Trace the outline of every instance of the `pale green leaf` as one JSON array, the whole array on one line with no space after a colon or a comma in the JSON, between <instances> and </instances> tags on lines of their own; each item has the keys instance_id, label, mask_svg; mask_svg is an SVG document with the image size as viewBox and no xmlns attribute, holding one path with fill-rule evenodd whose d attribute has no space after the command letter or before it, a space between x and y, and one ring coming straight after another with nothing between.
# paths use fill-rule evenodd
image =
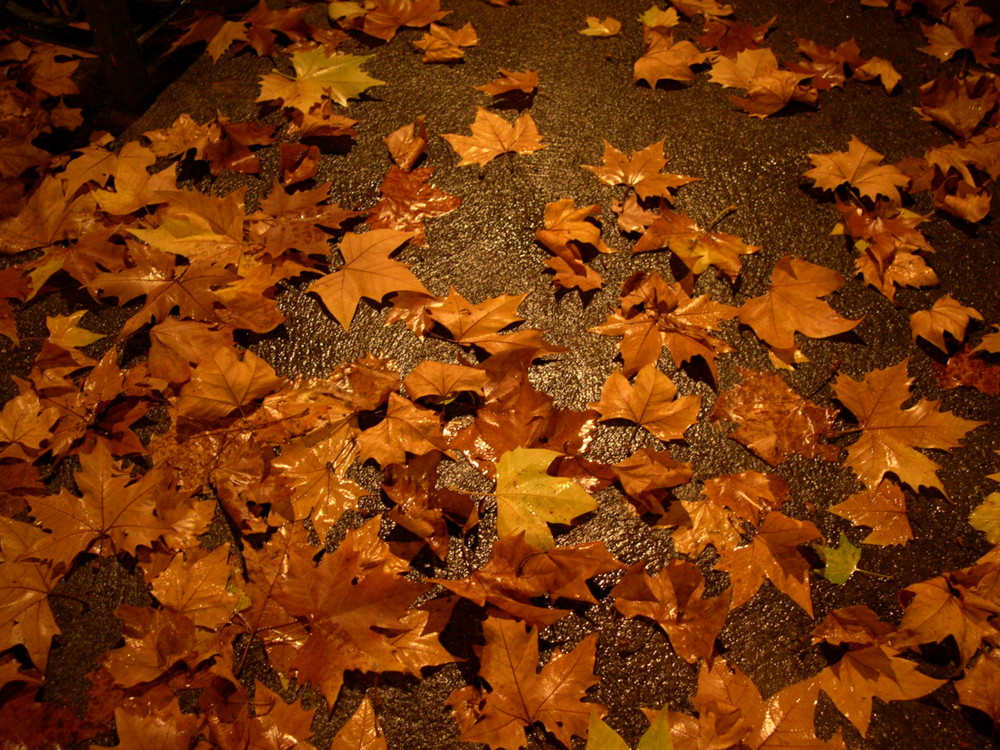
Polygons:
<instances>
[{"instance_id":1,"label":"pale green leaf","mask_svg":"<svg viewBox=\"0 0 1000 750\"><path fill-rule=\"evenodd\" d=\"M817 545L813 547L825 563L821 575L835 584L844 584L856 570L861 556L861 549L851 543L843 532L841 532L837 548Z\"/></svg>"}]
</instances>

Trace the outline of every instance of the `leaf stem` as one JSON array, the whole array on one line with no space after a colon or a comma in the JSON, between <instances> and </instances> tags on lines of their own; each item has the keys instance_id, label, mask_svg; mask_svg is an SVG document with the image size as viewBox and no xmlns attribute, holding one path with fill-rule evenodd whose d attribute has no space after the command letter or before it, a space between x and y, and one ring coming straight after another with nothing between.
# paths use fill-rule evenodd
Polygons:
<instances>
[{"instance_id":1,"label":"leaf stem","mask_svg":"<svg viewBox=\"0 0 1000 750\"><path fill-rule=\"evenodd\" d=\"M711 231L717 224L730 215L736 212L737 208L736 204L730 204L730 205L721 210L711 221L706 228L706 231Z\"/></svg>"}]
</instances>

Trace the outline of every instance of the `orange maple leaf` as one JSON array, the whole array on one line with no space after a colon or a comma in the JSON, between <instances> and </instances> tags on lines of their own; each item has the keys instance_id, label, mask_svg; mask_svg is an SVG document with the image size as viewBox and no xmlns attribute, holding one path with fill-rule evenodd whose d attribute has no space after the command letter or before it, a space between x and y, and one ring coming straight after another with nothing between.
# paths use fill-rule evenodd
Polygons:
<instances>
[{"instance_id":1,"label":"orange maple leaf","mask_svg":"<svg viewBox=\"0 0 1000 750\"><path fill-rule=\"evenodd\" d=\"M486 641L482 651L480 677L489 683L491 689L484 693L472 687L457 690L448 700L459 724L462 741L484 743L495 750L521 747L525 745L524 729L539 721L566 747L571 746L573 736L585 737L591 711L605 713L602 705L581 702L586 689L598 681L593 672L597 634L590 634L568 654L557 650L540 672L536 671L539 654L537 628L526 631L521 622L489 617L483 625Z\"/></svg>"},{"instance_id":2,"label":"orange maple leaf","mask_svg":"<svg viewBox=\"0 0 1000 750\"><path fill-rule=\"evenodd\" d=\"M427 33L412 43L415 47L423 52L422 62L454 62L464 57L465 52L462 48L478 44L478 37L471 23L467 23L459 29L453 29L432 23Z\"/></svg>"},{"instance_id":3,"label":"orange maple leaf","mask_svg":"<svg viewBox=\"0 0 1000 750\"><path fill-rule=\"evenodd\" d=\"M803 175L814 180L818 187L827 190L836 190L839 186L847 184L857 190L861 196L876 200L878 195L883 195L898 203L901 199L898 188L905 188L909 183L909 178L896 167L889 165L880 165L884 156L866 145L852 134L847 151L822 154L808 154L813 167Z\"/></svg>"},{"instance_id":4,"label":"orange maple leaf","mask_svg":"<svg viewBox=\"0 0 1000 750\"><path fill-rule=\"evenodd\" d=\"M830 512L845 518L858 525L873 528L872 532L861 541L866 544L885 545L905 544L914 537L906 512L906 502L904 494L898 485L888 480L883 480L874 489L866 489L827 509Z\"/></svg>"},{"instance_id":5,"label":"orange maple leaf","mask_svg":"<svg viewBox=\"0 0 1000 750\"><path fill-rule=\"evenodd\" d=\"M535 71L515 71L499 68L502 76L486 84L474 88L495 97L514 92L521 92L529 95L537 89L539 82L539 74Z\"/></svg>"},{"instance_id":6,"label":"orange maple leaf","mask_svg":"<svg viewBox=\"0 0 1000 750\"><path fill-rule=\"evenodd\" d=\"M936 472L938 465L916 448L948 450L959 446L962 438L971 430L985 423L966 419L939 410L940 401L921 400L905 410L901 406L911 398L910 386L913 381L907 377L908 359L896 365L869 373L859 382L842 373L837 379L834 388L838 400L856 416L861 437L848 448L847 464L870 489L876 487L886 474L893 473L904 483L913 488L932 487L946 492Z\"/></svg>"},{"instance_id":7,"label":"orange maple leaf","mask_svg":"<svg viewBox=\"0 0 1000 750\"><path fill-rule=\"evenodd\" d=\"M846 319L819 298L838 289L844 281L839 273L793 256L785 256L776 263L772 272L772 286L767 294L746 301L739 310L740 321L751 327L760 338L769 345L780 360L790 365L796 356L795 331L813 338L823 338L846 332L857 326L862 321Z\"/></svg>"},{"instance_id":8,"label":"orange maple leaf","mask_svg":"<svg viewBox=\"0 0 1000 750\"><path fill-rule=\"evenodd\" d=\"M644 617L653 621L665 631L675 652L691 664L701 659L709 660L713 652L715 639L722 628L729 611L729 597L727 593L704 599L705 578L697 566L688 561L670 560L658 574L651 575L646 572L642 562L632 566L610 594L615 598L615 607L628 618Z\"/></svg>"},{"instance_id":9,"label":"orange maple leaf","mask_svg":"<svg viewBox=\"0 0 1000 750\"><path fill-rule=\"evenodd\" d=\"M451 134L442 134L460 156L459 166L474 164L485 165L499 155L509 152L525 154L537 151L545 146L534 122L528 113L523 114L512 124L500 116L478 106L476 117L471 126L471 135Z\"/></svg>"},{"instance_id":10,"label":"orange maple leaf","mask_svg":"<svg viewBox=\"0 0 1000 750\"><path fill-rule=\"evenodd\" d=\"M604 140L603 166L581 165L586 169L594 173L601 182L610 185L624 184L634 189L640 198L660 197L670 200L672 196L672 190L702 178L660 172L666 166L667 160L663 154L665 138L640 150L632 152L629 157Z\"/></svg>"},{"instance_id":11,"label":"orange maple leaf","mask_svg":"<svg viewBox=\"0 0 1000 750\"><path fill-rule=\"evenodd\" d=\"M666 441L683 439L684 433L696 420L701 404L701 395L688 395L676 398L676 388L668 376L660 372L652 363L639 370L633 386L620 371L613 372L605 384L600 401L588 405L602 414L602 420L623 419L643 427L660 440Z\"/></svg>"},{"instance_id":12,"label":"orange maple leaf","mask_svg":"<svg viewBox=\"0 0 1000 750\"><path fill-rule=\"evenodd\" d=\"M743 382L719 394L710 418L736 423L737 428L730 436L749 448L773 467L795 454L835 461L840 455L840 448L821 442L834 436L833 422L836 410L823 408L796 393L777 374L738 369Z\"/></svg>"},{"instance_id":13,"label":"orange maple leaf","mask_svg":"<svg viewBox=\"0 0 1000 750\"><path fill-rule=\"evenodd\" d=\"M732 608L736 608L748 601L766 580L770 580L776 588L786 594L812 617L812 608L809 579L811 566L798 550L798 546L823 537L813 522L794 520L777 511L770 511L765 517L760 528L750 543L731 550L723 550L718 568L729 573L733 591Z\"/></svg>"},{"instance_id":14,"label":"orange maple leaf","mask_svg":"<svg viewBox=\"0 0 1000 750\"><path fill-rule=\"evenodd\" d=\"M401 291L410 291L429 294L424 286L404 264L392 260L389 256L413 237L412 233L389 229L375 229L363 234L347 233L339 248L345 264L336 271L311 284L306 290L317 294L329 312L348 330L360 298L366 297L379 302L388 294Z\"/></svg>"}]
</instances>

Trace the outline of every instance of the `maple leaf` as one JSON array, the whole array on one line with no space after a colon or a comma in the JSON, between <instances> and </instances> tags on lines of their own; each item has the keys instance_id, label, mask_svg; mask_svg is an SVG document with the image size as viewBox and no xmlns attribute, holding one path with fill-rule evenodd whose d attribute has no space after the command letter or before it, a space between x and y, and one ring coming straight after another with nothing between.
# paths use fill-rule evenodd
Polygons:
<instances>
[{"instance_id":1,"label":"maple leaf","mask_svg":"<svg viewBox=\"0 0 1000 750\"><path fill-rule=\"evenodd\" d=\"M587 636L568 654L557 649L547 664L538 672L538 633L535 627L526 632L520 622L490 617L483 624L486 643L481 652L479 676L489 684L490 690L484 693L472 688L459 689L448 699L462 731L460 739L467 742L482 742L495 750L524 747L524 730L538 721L564 745L570 747L573 736L585 736L591 710L604 714L603 706L582 702L586 689L597 682L593 670L597 633Z\"/></svg>"},{"instance_id":2,"label":"maple leaf","mask_svg":"<svg viewBox=\"0 0 1000 750\"><path fill-rule=\"evenodd\" d=\"M858 570L858 566L861 556L861 549L851 543L845 534L841 532L837 547L822 545L813 545L813 549L819 556L823 564L821 575L834 584L843 585Z\"/></svg>"},{"instance_id":3,"label":"maple leaf","mask_svg":"<svg viewBox=\"0 0 1000 750\"><path fill-rule=\"evenodd\" d=\"M840 448L822 441L834 437L833 421L836 414L835 410L821 407L799 395L777 374L739 369L742 382L719 394L710 417L715 421L725 420L739 425L729 436L738 441L773 466L777 466L794 454L834 461L840 456Z\"/></svg>"},{"instance_id":4,"label":"maple leaf","mask_svg":"<svg viewBox=\"0 0 1000 750\"><path fill-rule=\"evenodd\" d=\"M707 49L716 49L723 57L734 58L739 52L749 49L757 49L760 45L776 20L776 16L758 27L750 24L743 24L721 18L707 19L704 25L705 32L700 36L694 38L697 43Z\"/></svg>"},{"instance_id":5,"label":"maple leaf","mask_svg":"<svg viewBox=\"0 0 1000 750\"><path fill-rule=\"evenodd\" d=\"M771 290L765 295L747 300L739 309L740 322L751 327L760 338L769 345L778 359L789 364L795 359L795 331L813 338L822 338L840 334L855 328L861 321L846 319L819 298L838 289L844 281L839 273L793 256L784 256L773 266Z\"/></svg>"},{"instance_id":6,"label":"maple leaf","mask_svg":"<svg viewBox=\"0 0 1000 750\"><path fill-rule=\"evenodd\" d=\"M521 114L512 124L500 116L481 107L477 107L476 117L471 126L471 136L457 134L442 134L460 157L459 166L477 164L484 166L497 156L509 152L525 154L537 151L545 146L534 122L528 113Z\"/></svg>"},{"instance_id":7,"label":"maple leaf","mask_svg":"<svg viewBox=\"0 0 1000 750\"><path fill-rule=\"evenodd\" d=\"M519 91L530 96L537 88L539 83L539 77L537 71L516 71L498 68L502 76L484 85L473 87L495 97Z\"/></svg>"},{"instance_id":8,"label":"maple leaf","mask_svg":"<svg viewBox=\"0 0 1000 750\"><path fill-rule=\"evenodd\" d=\"M805 90L799 85L805 74L780 69L777 59L771 49L754 47L738 51L733 58L722 56L715 57L709 80L727 87L745 89L746 98L731 96L730 101L754 116L762 118L779 111L793 100L808 104L815 104L815 90Z\"/></svg>"},{"instance_id":9,"label":"maple leaf","mask_svg":"<svg viewBox=\"0 0 1000 750\"><path fill-rule=\"evenodd\" d=\"M41 452L42 444L52 438L52 428L61 416L56 406L43 405L34 389L26 391L7 401L0 412L0 443L8 443L0 451L0 458L9 458L32 459Z\"/></svg>"},{"instance_id":10,"label":"maple leaf","mask_svg":"<svg viewBox=\"0 0 1000 750\"><path fill-rule=\"evenodd\" d=\"M987 496L980 505L973 509L969 516L969 522L972 527L983 532L989 542L996 544L1000 543L1000 492L994 492Z\"/></svg>"},{"instance_id":11,"label":"maple leaf","mask_svg":"<svg viewBox=\"0 0 1000 750\"><path fill-rule=\"evenodd\" d=\"M894 482L883 480L875 488L864 490L829 508L828 511L847 519L856 524L871 527L872 531L861 543L883 545L905 544L914 537L906 512L906 502L902 490Z\"/></svg>"},{"instance_id":12,"label":"maple leaf","mask_svg":"<svg viewBox=\"0 0 1000 750\"><path fill-rule=\"evenodd\" d=\"M942 351L947 352L948 348L944 335L948 333L957 341L962 342L970 320L983 320L982 315L973 308L962 305L949 294L946 294L935 301L931 309L914 312L910 318L910 326L913 338L922 337Z\"/></svg>"},{"instance_id":13,"label":"maple leaf","mask_svg":"<svg viewBox=\"0 0 1000 750\"><path fill-rule=\"evenodd\" d=\"M440 420L436 412L422 408L395 393L390 393L386 418L378 424L362 432L358 438L358 445L363 459L373 458L383 467L393 463L404 463L407 453L421 455L441 447L442 440Z\"/></svg>"},{"instance_id":14,"label":"maple leaf","mask_svg":"<svg viewBox=\"0 0 1000 750\"><path fill-rule=\"evenodd\" d=\"M624 184L635 190L639 198L661 197L669 200L673 197L671 191L702 178L660 172L665 168L667 160L663 154L665 139L660 141L638 151L632 152L628 158L620 151L605 140L602 166L593 166L583 165L583 168L593 172L601 182L610 185Z\"/></svg>"},{"instance_id":15,"label":"maple leaf","mask_svg":"<svg viewBox=\"0 0 1000 750\"><path fill-rule=\"evenodd\" d=\"M980 65L991 65L1000 61L993 53L998 36L987 37L976 33L978 28L989 24L993 20L979 8L960 4L945 16L945 23L923 26L922 30L929 44L918 49L945 62L961 51L969 50Z\"/></svg>"},{"instance_id":16,"label":"maple leaf","mask_svg":"<svg viewBox=\"0 0 1000 750\"><path fill-rule=\"evenodd\" d=\"M306 290L317 294L328 311L348 330L360 298L364 296L379 302L386 295L395 292L410 291L428 294L426 289L404 264L392 260L389 256L413 237L412 233L389 229L375 229L363 234L347 233L339 248L345 264L336 271L312 283Z\"/></svg>"},{"instance_id":17,"label":"maple leaf","mask_svg":"<svg viewBox=\"0 0 1000 750\"><path fill-rule=\"evenodd\" d=\"M665 247L671 250L693 274L700 274L710 266L714 266L731 279L735 279L741 270L741 256L756 253L761 247L748 245L740 238L726 233L703 229L690 217L663 207L659 215L649 225L631 252L640 253Z\"/></svg>"},{"instance_id":18,"label":"maple leaf","mask_svg":"<svg viewBox=\"0 0 1000 750\"><path fill-rule=\"evenodd\" d=\"M306 113L315 106L322 105L324 98L328 98L345 107L349 98L357 98L369 87L385 84L361 70L361 66L372 57L343 54L330 54L322 46L313 50L292 53L292 59L295 75L291 76L277 71L264 75L261 79L261 92L257 101L281 100L284 107L296 109Z\"/></svg>"},{"instance_id":19,"label":"maple leaf","mask_svg":"<svg viewBox=\"0 0 1000 750\"><path fill-rule=\"evenodd\" d=\"M934 679L917 672L917 663L899 657L900 650L888 644L891 628L882 622L867 607L859 606L831 612L813 631L814 636L830 643L848 646L842 657L811 680L812 684L822 689L864 737L867 733L873 710L873 697L883 701L910 700L924 696L943 684L943 680Z\"/></svg>"},{"instance_id":20,"label":"maple leaf","mask_svg":"<svg viewBox=\"0 0 1000 750\"><path fill-rule=\"evenodd\" d=\"M790 518L777 511L770 511L766 515L760 528L749 543L731 550L723 550L718 568L729 573L733 591L732 608L737 608L749 600L766 580L770 580L778 590L786 594L811 616L812 608L809 581L810 565L797 550L798 546L823 537L815 525L808 521L798 521Z\"/></svg>"},{"instance_id":21,"label":"maple leaf","mask_svg":"<svg viewBox=\"0 0 1000 750\"><path fill-rule=\"evenodd\" d=\"M534 627L546 628L569 614L570 610L538 606L531 599L548 596L553 600L561 598L597 603L585 581L603 573L619 570L623 567L607 550L602 541L555 548L545 551L526 542L521 532L501 537L494 543L488 563L461 580L431 579L436 583L482 607L488 604L504 611Z\"/></svg>"},{"instance_id":22,"label":"maple leaf","mask_svg":"<svg viewBox=\"0 0 1000 750\"><path fill-rule=\"evenodd\" d=\"M345 511L356 509L357 500L367 493L353 481L345 476L347 461L330 462L328 452L332 446L323 444L314 447L301 445L284 445L281 455L271 462L271 466L279 471L281 479L291 488L292 494L286 501L273 503L270 514L293 522L309 517L311 524L321 539L325 539L328 532Z\"/></svg>"},{"instance_id":23,"label":"maple leaf","mask_svg":"<svg viewBox=\"0 0 1000 750\"><path fill-rule=\"evenodd\" d=\"M585 20L587 24L585 28L578 31L581 35L596 37L610 37L615 36L621 31L621 22L610 16L605 17L603 21L594 16L587 16Z\"/></svg>"},{"instance_id":24,"label":"maple leaf","mask_svg":"<svg viewBox=\"0 0 1000 750\"><path fill-rule=\"evenodd\" d=\"M503 454L496 465L497 482L495 494L497 502L497 533L502 537L522 531L527 543L545 550L551 549L555 543L547 523L569 524L576 517L597 509L597 501L573 480L548 474L549 467L560 454L546 449L518 447Z\"/></svg>"},{"instance_id":25,"label":"maple leaf","mask_svg":"<svg viewBox=\"0 0 1000 750\"><path fill-rule=\"evenodd\" d=\"M141 296L146 296L142 306L132 315L119 332L120 337L128 336L146 323L153 321L164 321L176 307L181 317L208 322L218 322L220 318L216 308L222 306L221 298L216 296L215 290L232 282L238 277L231 272L197 261L181 266L169 255L150 248L135 247L130 252L134 265L119 271L98 274L88 283L89 288L100 291L106 296L116 296L123 303Z\"/></svg>"},{"instance_id":26,"label":"maple leaf","mask_svg":"<svg viewBox=\"0 0 1000 750\"><path fill-rule=\"evenodd\" d=\"M626 618L645 617L654 621L665 631L675 652L689 663L695 663L700 659L710 660L714 649L714 642L722 628L729 611L729 596L725 594L705 599L705 578L694 563L671 559L659 573L652 575L645 572L643 562L632 566L611 592L615 599L615 606Z\"/></svg>"},{"instance_id":27,"label":"maple leaf","mask_svg":"<svg viewBox=\"0 0 1000 750\"><path fill-rule=\"evenodd\" d=\"M643 24L645 28L667 30L679 24L680 20L677 10L672 7L661 9L657 5L653 4L645 11L639 15L638 20Z\"/></svg>"},{"instance_id":28,"label":"maple leaf","mask_svg":"<svg viewBox=\"0 0 1000 750\"><path fill-rule=\"evenodd\" d=\"M907 376L908 360L902 360L898 365L868 373L862 381L856 381L844 374L839 375L833 386L838 400L856 416L861 437L849 447L847 464L869 488L874 488L886 474L893 473L905 484L917 490L920 486L937 488L944 494L944 488L936 473L938 465L916 449L920 447L947 450L957 447L966 433L984 423L962 418L938 409L939 401L921 400L905 410L901 405L912 397L909 387L912 382Z\"/></svg>"},{"instance_id":29,"label":"maple leaf","mask_svg":"<svg viewBox=\"0 0 1000 750\"><path fill-rule=\"evenodd\" d=\"M662 80L669 80L681 82L690 82L696 79L691 67L702 63L709 57L708 53L703 53L691 42L686 40L674 43L672 34L646 30L645 52L635 63L633 69L633 81L645 81L650 87L654 87Z\"/></svg>"},{"instance_id":30,"label":"maple leaf","mask_svg":"<svg viewBox=\"0 0 1000 750\"><path fill-rule=\"evenodd\" d=\"M688 395L676 398L676 388L670 379L651 364L640 369L632 385L620 371L613 372L604 385L601 400L588 405L600 413L603 421L623 419L643 427L661 441L683 440L684 432L696 421L701 405L701 395Z\"/></svg>"},{"instance_id":31,"label":"maple leaf","mask_svg":"<svg viewBox=\"0 0 1000 750\"><path fill-rule=\"evenodd\" d=\"M623 362L623 372L626 377L631 377L644 367L657 361L665 346L677 367L695 357L701 357L710 369L713 378L717 378L716 355L733 350L726 342L713 336L722 322L737 315L737 308L715 302L708 293L692 298L679 282L669 284L655 271L651 273L637 272L623 284L620 308L610 315L605 323L589 330L605 335L624 336L619 346Z\"/></svg>"},{"instance_id":32,"label":"maple leaf","mask_svg":"<svg viewBox=\"0 0 1000 750\"><path fill-rule=\"evenodd\" d=\"M852 135L846 151L823 154L808 154L813 167L803 175L814 180L817 187L826 190L835 190L845 183L856 189L861 196L876 200L878 195L883 195L897 203L901 200L898 188L905 188L909 183L909 178L894 166L880 164L884 156L863 143L860 139Z\"/></svg>"},{"instance_id":33,"label":"maple leaf","mask_svg":"<svg viewBox=\"0 0 1000 750\"><path fill-rule=\"evenodd\" d=\"M668 490L686 483L692 478L691 464L675 461L667 450L658 451L650 448L643 448L624 460L612 465L612 469L627 498L641 512L651 512L660 515L666 515L665 501L671 499Z\"/></svg>"},{"instance_id":34,"label":"maple leaf","mask_svg":"<svg viewBox=\"0 0 1000 750\"><path fill-rule=\"evenodd\" d=\"M104 555L124 551L135 555L139 546L149 546L169 528L155 513L157 504L167 493L169 482L164 472L154 469L136 481L116 463L104 443L96 443L92 450L79 456L81 469L74 478L81 495L80 499L65 492L31 500L32 514L36 521L51 532L51 537L35 547L35 551L46 559L65 563L67 568L77 553L88 550L97 540L101 542L98 552Z\"/></svg>"},{"instance_id":35,"label":"maple leaf","mask_svg":"<svg viewBox=\"0 0 1000 750\"><path fill-rule=\"evenodd\" d=\"M25 647L34 665L42 671L46 668L52 637L61 631L47 602L57 582L57 577L48 565L28 560L16 561L5 557L0 563L0 646L5 650L21 644Z\"/></svg>"},{"instance_id":36,"label":"maple leaf","mask_svg":"<svg viewBox=\"0 0 1000 750\"><path fill-rule=\"evenodd\" d=\"M899 647L943 641L950 636L954 639L962 665L968 663L985 639L995 643L998 635L995 620L1000 611L995 595L1000 566L997 562L987 562L910 585L900 592L900 600L905 609L897 632L892 639L892 645Z\"/></svg>"},{"instance_id":37,"label":"maple leaf","mask_svg":"<svg viewBox=\"0 0 1000 750\"><path fill-rule=\"evenodd\" d=\"M489 376L485 371L464 365L457 365L427 360L417 365L404 380L403 384L410 397L415 400L432 397L439 402L444 402L460 393L467 392L482 395L485 387L489 382Z\"/></svg>"},{"instance_id":38,"label":"maple leaf","mask_svg":"<svg viewBox=\"0 0 1000 750\"><path fill-rule=\"evenodd\" d=\"M229 563L230 549L228 545L221 545L213 551L188 561L183 554L176 555L167 567L151 581L151 591L162 606L187 617L198 627L210 630L216 630L227 622L233 613L238 598L237 593L229 584L234 572Z\"/></svg>"},{"instance_id":39,"label":"maple leaf","mask_svg":"<svg viewBox=\"0 0 1000 750\"><path fill-rule=\"evenodd\" d=\"M961 704L983 711L992 718L995 724L1000 721L1000 689L1000 651L985 651L974 664L966 669L963 677L954 683Z\"/></svg>"},{"instance_id":40,"label":"maple leaf","mask_svg":"<svg viewBox=\"0 0 1000 750\"><path fill-rule=\"evenodd\" d=\"M592 246L605 253L613 252L602 242L600 226L587 220L591 215L600 214L600 206L596 204L576 208L574 200L569 198L546 204L544 217L545 229L535 230L535 238L551 251L556 253L569 242L576 242Z\"/></svg>"},{"instance_id":41,"label":"maple leaf","mask_svg":"<svg viewBox=\"0 0 1000 750\"><path fill-rule=\"evenodd\" d=\"M629 747L622 738L601 719L597 711L592 711L587 731L587 744L584 750L629 750ZM674 750L671 734L671 727L669 713L666 709L657 714L639 740L635 750Z\"/></svg>"},{"instance_id":42,"label":"maple leaf","mask_svg":"<svg viewBox=\"0 0 1000 750\"><path fill-rule=\"evenodd\" d=\"M387 743L377 719L371 700L366 695L362 699L357 708L351 716L338 731L332 742L329 750L387 750Z\"/></svg>"},{"instance_id":43,"label":"maple leaf","mask_svg":"<svg viewBox=\"0 0 1000 750\"><path fill-rule=\"evenodd\" d=\"M921 85L918 90L920 97L920 112L922 117L942 125L961 138L970 138L987 115L995 106L1000 95L995 82L990 76L977 73L970 73L959 78L939 77Z\"/></svg>"},{"instance_id":44,"label":"maple leaf","mask_svg":"<svg viewBox=\"0 0 1000 750\"><path fill-rule=\"evenodd\" d=\"M422 62L452 62L462 59L465 54L463 47L473 46L478 44L479 39L471 23L454 30L437 24L431 23L429 32L413 42L414 47L423 51Z\"/></svg>"},{"instance_id":45,"label":"maple leaf","mask_svg":"<svg viewBox=\"0 0 1000 750\"><path fill-rule=\"evenodd\" d=\"M456 435L451 444L454 448L464 451L470 460L489 476L495 473L495 462L505 453L517 447L558 449L562 454L570 456L582 453L590 442L594 430L597 414L591 410L577 411L555 408L552 397L535 389L529 381L527 363L516 359L517 355L511 355L510 361L505 357L490 357L484 365L492 364L496 369L489 368L490 381L484 390L486 403L478 409L475 421Z\"/></svg>"},{"instance_id":46,"label":"maple leaf","mask_svg":"<svg viewBox=\"0 0 1000 750\"><path fill-rule=\"evenodd\" d=\"M442 216L458 208L463 200L427 184L427 180L434 171L433 166L409 171L391 166L379 188L382 197L372 209L365 223L377 229L392 229L412 233L412 243L419 245L427 245L424 219Z\"/></svg>"},{"instance_id":47,"label":"maple leaf","mask_svg":"<svg viewBox=\"0 0 1000 750\"><path fill-rule=\"evenodd\" d=\"M233 348L220 348L211 353L211 357L199 362L194 368L191 380L182 389L176 407L179 414L196 419L210 419L224 417L237 410L244 416L252 403L277 390L282 382L268 363L249 350L243 352L242 360Z\"/></svg>"},{"instance_id":48,"label":"maple leaf","mask_svg":"<svg viewBox=\"0 0 1000 750\"><path fill-rule=\"evenodd\" d=\"M404 26L415 27L425 26L442 18L451 11L440 11L440 0L376 0L374 8L364 14L363 32L385 41L391 41L400 27Z\"/></svg>"},{"instance_id":49,"label":"maple leaf","mask_svg":"<svg viewBox=\"0 0 1000 750\"><path fill-rule=\"evenodd\" d=\"M425 122L425 115L421 114L411 123L402 126L383 139L394 162L403 170L410 170L422 156L427 146L428 134Z\"/></svg>"},{"instance_id":50,"label":"maple leaf","mask_svg":"<svg viewBox=\"0 0 1000 750\"><path fill-rule=\"evenodd\" d=\"M857 80L868 81L878 78L881 82L886 93L890 94L903 78L890 61L874 55L854 70L852 77Z\"/></svg>"}]
</instances>

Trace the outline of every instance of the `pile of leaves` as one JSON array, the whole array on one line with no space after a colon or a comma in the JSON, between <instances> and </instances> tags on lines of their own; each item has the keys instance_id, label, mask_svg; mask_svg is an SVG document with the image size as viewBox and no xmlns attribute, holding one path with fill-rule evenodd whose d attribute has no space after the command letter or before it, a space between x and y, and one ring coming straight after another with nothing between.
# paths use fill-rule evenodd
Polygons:
<instances>
[{"instance_id":1,"label":"pile of leaves","mask_svg":"<svg viewBox=\"0 0 1000 750\"><path fill-rule=\"evenodd\" d=\"M412 76L504 41L480 36L455 0L340 0L319 6L259 7L241 18L204 14L192 20L177 45L204 43L211 60L269 56L274 67L257 78L257 118L198 120L187 114L127 139L83 132L71 51L10 39L2 46L0 331L11 363L0 420L0 717L6 747L345 748L442 746L627 748L624 735L644 748L864 747L885 703L931 697L971 714L977 740L995 741L1000 712L1000 493L958 498L939 462L987 432L999 379L1000 333L972 303L939 290L910 315L913 355L882 367L830 372L805 391L797 374L827 342L850 340L862 320L840 312L842 290L899 303L900 290L939 287L925 226L947 215L970 236L991 220L992 181L1000 175L1000 114L991 17L968 2L864 2L867 13L923 14L924 51L954 71L918 85L918 116L936 124L946 142L893 164L853 134L833 151L802 154L804 185L853 255L854 278L794 254L774 258L768 280L744 285L744 266L763 249L717 228L736 208L703 225L676 206L697 176L666 172L671 145L662 140L629 151L605 140L600 163L562 165L591 172L615 219L569 195L540 206L532 252L552 295L607 306L606 320L578 336L618 347L613 360L587 363L604 381L587 403L562 404L544 387L546 367L568 353L549 331L522 318L525 291L472 299L447 278L421 278L405 260L435 248L434 221L463 211L463 199L434 186L430 155L446 141L450 169L479 170L484 190L552 144L531 116L543 79L528 60L477 87L483 98L461 133L431 133L423 112L384 137L384 173L374 205L352 205L323 165L364 130L351 106L391 85L368 72L380 54L412 54ZM633 59L610 61L648 95L671 95L700 80L723 86L739 117L804 116L835 88L878 83L884 97L906 85L890 60L864 55L852 39L832 48L796 37L798 60L781 60L766 41L776 19L755 27L715 0L678 0L631 18L579 17L588 45L631 31L642 37ZM288 300L306 295L348 336L358 316L381 322L424 355L404 369L389 349L341 361L320 378L263 355L295 325ZM800 675L781 684L754 682L727 647L725 634L767 597L798 613ZM626 706L602 680L629 646L614 635L636 619L684 677L670 703ZM914 500L958 517L968 539L963 564L908 583L892 578L892 552L936 533L907 516ZM447 689L427 712L441 741L392 723L379 688L413 691L436 676ZM604 513L666 549L652 555L593 520ZM837 487L804 502L793 472L840 477ZM891 597L876 613L847 582L878 577ZM688 447L705 434L731 447L721 463ZM977 396L960 409L945 408L930 392L959 388ZM629 271L619 290L605 285L612 258ZM913 381L915 359L933 364L937 382ZM58 130L77 144L59 154L43 148ZM634 660L632 682L664 680ZM518 12L514 0L488 0L491 14ZM740 347L758 351L756 367L735 365ZM234 173L244 187L220 189Z\"/></svg>"}]
</instances>

